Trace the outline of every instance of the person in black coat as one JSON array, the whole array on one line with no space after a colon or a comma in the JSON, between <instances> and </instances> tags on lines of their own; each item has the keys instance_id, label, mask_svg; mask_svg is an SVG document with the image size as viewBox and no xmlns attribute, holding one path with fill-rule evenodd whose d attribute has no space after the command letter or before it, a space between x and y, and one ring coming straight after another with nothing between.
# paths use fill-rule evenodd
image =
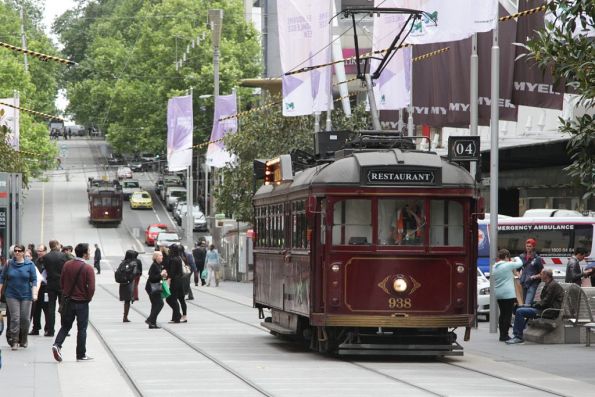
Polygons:
<instances>
[{"instance_id":1,"label":"person in black coat","mask_svg":"<svg viewBox=\"0 0 595 397\"><path fill-rule=\"evenodd\" d=\"M146 321L150 329L156 329L160 328L157 324L157 317L164 305L163 299L161 295L161 290L152 292L151 283L160 283L162 279L167 277L167 271L163 267L163 255L161 251L156 251L153 255L153 262L149 269L147 282L145 288L149 296L151 303L151 309L150 314Z\"/></svg>"},{"instance_id":2,"label":"person in black coat","mask_svg":"<svg viewBox=\"0 0 595 397\"><path fill-rule=\"evenodd\" d=\"M123 322L131 322L128 318L129 311L131 303L135 300L138 300L138 284L140 280L140 276L142 273L142 262L138 258L138 252L134 250L127 250L123 262L130 262L135 264L134 277L132 281L124 283L120 283L119 290L119 300L124 302L124 307Z\"/></svg>"},{"instance_id":3,"label":"person in black coat","mask_svg":"<svg viewBox=\"0 0 595 397\"><path fill-rule=\"evenodd\" d=\"M94 266L97 270L97 274L100 274L101 272L101 264L100 266L101 258L101 251L98 245L99 244L95 244L94 259Z\"/></svg>"},{"instance_id":4,"label":"person in black coat","mask_svg":"<svg viewBox=\"0 0 595 397\"><path fill-rule=\"evenodd\" d=\"M48 310L47 327L44 335L48 337L53 337L55 330L55 324L56 302L61 300L62 294L60 280L63 266L68 259L66 255L60 251L61 247L60 243L56 240L52 240L49 242L50 252L44 256L44 265L47 276Z\"/></svg>"},{"instance_id":5,"label":"person in black coat","mask_svg":"<svg viewBox=\"0 0 595 397\"><path fill-rule=\"evenodd\" d=\"M204 286L206 282L205 279L201 278L201 274L204 269L206 252L206 243L204 240L196 243L196 248L194 248L192 252L197 270L197 274L201 281L201 285ZM195 274L195 286L198 286L198 280Z\"/></svg>"},{"instance_id":6,"label":"person in black coat","mask_svg":"<svg viewBox=\"0 0 595 397\"><path fill-rule=\"evenodd\" d=\"M170 283L170 289L171 295L166 300L168 304L172 309L172 319L169 323L175 323L186 322L186 313L187 307L184 298L184 282L183 263L180 250L178 244L173 244L169 247L169 251L164 263L164 267L167 272ZM182 309L183 315L180 312L180 305Z\"/></svg>"}]
</instances>

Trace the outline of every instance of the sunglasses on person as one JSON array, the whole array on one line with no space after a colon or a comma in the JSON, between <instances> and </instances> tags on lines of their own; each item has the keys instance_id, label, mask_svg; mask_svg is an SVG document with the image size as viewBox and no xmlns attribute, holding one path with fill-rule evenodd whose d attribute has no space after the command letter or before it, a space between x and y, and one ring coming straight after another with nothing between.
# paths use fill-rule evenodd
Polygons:
<instances>
[{"instance_id":1,"label":"sunglasses on person","mask_svg":"<svg viewBox=\"0 0 595 397\"><path fill-rule=\"evenodd\" d=\"M14 252L17 253L21 253L24 251L20 249L14 249Z\"/></svg>"}]
</instances>

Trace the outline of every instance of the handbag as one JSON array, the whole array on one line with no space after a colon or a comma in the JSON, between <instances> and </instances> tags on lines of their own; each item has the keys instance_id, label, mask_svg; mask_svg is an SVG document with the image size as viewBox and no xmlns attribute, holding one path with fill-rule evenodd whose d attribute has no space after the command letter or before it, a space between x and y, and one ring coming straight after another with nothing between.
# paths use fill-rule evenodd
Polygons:
<instances>
[{"instance_id":1,"label":"handbag","mask_svg":"<svg viewBox=\"0 0 595 397\"><path fill-rule=\"evenodd\" d=\"M80 275L85 265L85 263L83 263L79 269L75 278L73 285L72 285L68 294L63 294L62 298L60 299L58 311L62 317L63 316L69 312L70 306L72 302L70 296L72 293L78 281Z\"/></svg>"},{"instance_id":2,"label":"handbag","mask_svg":"<svg viewBox=\"0 0 595 397\"><path fill-rule=\"evenodd\" d=\"M206 280L208 277L208 268L207 270L206 268L202 270L201 275L201 279Z\"/></svg>"},{"instance_id":3,"label":"handbag","mask_svg":"<svg viewBox=\"0 0 595 397\"><path fill-rule=\"evenodd\" d=\"M150 282L150 288L151 294L156 293L161 293L162 291L162 283L160 282Z\"/></svg>"},{"instance_id":4,"label":"handbag","mask_svg":"<svg viewBox=\"0 0 595 397\"><path fill-rule=\"evenodd\" d=\"M166 280L162 280L161 283L162 290L161 293L162 298L167 298L172 295L168 284Z\"/></svg>"},{"instance_id":5,"label":"handbag","mask_svg":"<svg viewBox=\"0 0 595 397\"><path fill-rule=\"evenodd\" d=\"M182 267L184 276L190 275L192 272L190 267L187 263L183 262L182 263Z\"/></svg>"}]
</instances>

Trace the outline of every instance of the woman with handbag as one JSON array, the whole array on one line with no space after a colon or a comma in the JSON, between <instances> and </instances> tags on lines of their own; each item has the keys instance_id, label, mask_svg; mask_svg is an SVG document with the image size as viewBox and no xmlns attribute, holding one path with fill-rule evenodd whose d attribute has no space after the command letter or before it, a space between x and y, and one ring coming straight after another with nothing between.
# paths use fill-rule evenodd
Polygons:
<instances>
[{"instance_id":1,"label":"woman with handbag","mask_svg":"<svg viewBox=\"0 0 595 397\"><path fill-rule=\"evenodd\" d=\"M37 274L35 266L31 260L25 259L25 247L21 244L14 245L14 258L9 261L6 266L0 277L0 292L5 296L8 311L10 311L10 321L7 334L12 350L17 350L19 345L23 348L26 348L28 344L27 338L30 324L30 317L32 302L37 300Z\"/></svg>"},{"instance_id":2,"label":"woman with handbag","mask_svg":"<svg viewBox=\"0 0 595 397\"><path fill-rule=\"evenodd\" d=\"M153 261L149 269L147 282L145 288L149 296L151 303L151 309L150 314L146 321L150 329L156 329L160 328L157 324L157 317L164 305L162 294L162 280L167 279L167 271L162 267L163 259L163 255L161 251L155 251L152 257Z\"/></svg>"},{"instance_id":3,"label":"woman with handbag","mask_svg":"<svg viewBox=\"0 0 595 397\"><path fill-rule=\"evenodd\" d=\"M131 322L128 318L131 303L136 300L138 300L138 286L142 272L142 264L138 258L138 253L134 250L127 250L123 262L130 264L135 268L132 271L132 280L120 284L119 289L119 300L124 302L124 307L123 322Z\"/></svg>"},{"instance_id":4,"label":"woman with handbag","mask_svg":"<svg viewBox=\"0 0 595 397\"><path fill-rule=\"evenodd\" d=\"M208 271L208 274L206 282L206 286L209 287L214 279L215 286L219 286L219 279L217 273L220 267L220 258L218 252L213 244L211 244L206 254L205 260Z\"/></svg>"}]
</instances>

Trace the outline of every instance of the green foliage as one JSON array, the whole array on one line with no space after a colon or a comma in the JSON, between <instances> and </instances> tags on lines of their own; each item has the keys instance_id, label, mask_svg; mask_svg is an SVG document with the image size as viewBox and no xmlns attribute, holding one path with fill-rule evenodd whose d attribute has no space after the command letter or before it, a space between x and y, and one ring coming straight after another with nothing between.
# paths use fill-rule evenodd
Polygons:
<instances>
[{"instance_id":1,"label":"green foliage","mask_svg":"<svg viewBox=\"0 0 595 397\"><path fill-rule=\"evenodd\" d=\"M555 0L550 2L549 9L557 15L556 23L548 23L545 30L538 32L536 37L527 43L527 47L531 50L530 59L534 60L544 69L551 66L555 76L566 81L567 85L580 95L579 105L584 106L587 110L586 114L573 120L566 120L560 119L561 124L560 131L569 134L570 138L567 149L573 163L564 170L586 189L584 199L595 196L595 124L593 118L593 111L595 107L595 47L592 40L585 35L574 35L575 29L595 29L594 19L595 15L595 3L591 0Z\"/></svg>"},{"instance_id":2,"label":"green foliage","mask_svg":"<svg viewBox=\"0 0 595 397\"><path fill-rule=\"evenodd\" d=\"M213 93L213 51L206 22L208 8L222 8L224 12L222 39L220 50L220 94L228 94L241 78L257 76L260 70L258 38L253 26L244 21L242 0L211 1L206 8L204 3L190 0L143 1L139 0L106 0L98 2L81 2L78 8L60 17L53 26L65 46L64 52L80 63L80 67L71 70L63 76L70 98L69 110L80 123L97 126L107 133L108 139L117 152L164 152L167 132L166 119L167 102L171 97L185 94L192 87L194 94L194 110L206 104L198 99L199 95ZM212 122L212 107L209 112L195 112L195 126L194 143L208 141ZM204 39L191 50L187 61L178 72L174 62L180 58L193 39L204 35Z\"/></svg>"},{"instance_id":3,"label":"green foliage","mask_svg":"<svg viewBox=\"0 0 595 397\"><path fill-rule=\"evenodd\" d=\"M217 186L215 193L217 211L229 214L242 221L250 221L252 217L252 197L260 182L254 180L253 173L253 160L258 159L270 159L282 154L286 154L297 148L310 153L314 153L314 117L310 116L294 117L283 117L279 106L251 113L240 118L240 131L232 135L227 135L224 141L227 149L237 157L236 164L225 167L218 171L223 177L223 183ZM333 125L336 130L350 130L354 131L368 127L370 122L369 115L362 105L354 110L351 118L346 118L341 110L336 110L332 112Z\"/></svg>"},{"instance_id":4,"label":"green foliage","mask_svg":"<svg viewBox=\"0 0 595 397\"><path fill-rule=\"evenodd\" d=\"M0 47L0 98L13 97L15 91L18 91L21 106L27 108L50 114L56 114L54 102L57 92L57 75L62 65L44 61L28 56L29 72L24 71L24 55ZM0 166L0 172L22 172L25 183L33 176L38 176L44 169L53 168L57 150L54 144L49 141L47 121L36 116L20 111L20 153L16 152L5 143L6 130L0 131L0 156L3 160ZM29 48L38 52L61 56L40 27L42 4L36 0L29 0L24 2L7 1L0 4L0 40L21 47L19 7L22 3L24 10L24 24Z\"/></svg>"}]
</instances>

